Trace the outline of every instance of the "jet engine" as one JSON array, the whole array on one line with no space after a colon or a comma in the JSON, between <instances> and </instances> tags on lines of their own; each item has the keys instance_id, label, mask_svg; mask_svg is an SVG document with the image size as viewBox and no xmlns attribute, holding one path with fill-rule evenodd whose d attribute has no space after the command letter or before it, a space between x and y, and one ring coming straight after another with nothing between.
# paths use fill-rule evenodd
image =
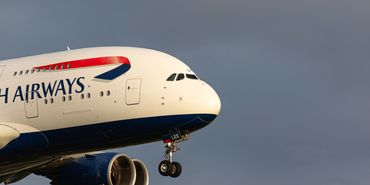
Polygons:
<instances>
[{"instance_id":1,"label":"jet engine","mask_svg":"<svg viewBox=\"0 0 370 185\"><path fill-rule=\"evenodd\" d=\"M54 172L45 175L52 180L51 184L54 185L121 185L149 185L149 178L148 171L144 163L139 160L130 158L130 157L124 154L108 153L101 153L99 154L85 155L85 156L74 159L56 168Z\"/></svg>"}]
</instances>

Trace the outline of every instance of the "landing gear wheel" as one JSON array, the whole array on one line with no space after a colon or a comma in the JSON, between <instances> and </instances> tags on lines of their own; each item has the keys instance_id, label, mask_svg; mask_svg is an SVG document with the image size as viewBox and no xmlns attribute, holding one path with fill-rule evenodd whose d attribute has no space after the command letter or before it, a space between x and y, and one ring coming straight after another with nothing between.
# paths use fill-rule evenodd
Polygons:
<instances>
[{"instance_id":1,"label":"landing gear wheel","mask_svg":"<svg viewBox=\"0 0 370 185\"><path fill-rule=\"evenodd\" d=\"M172 172L169 176L175 178L179 177L181 175L182 171L182 167L180 163L176 162L172 162L173 167Z\"/></svg>"},{"instance_id":2,"label":"landing gear wheel","mask_svg":"<svg viewBox=\"0 0 370 185\"><path fill-rule=\"evenodd\" d=\"M165 160L161 162L160 163L158 167L159 173L163 176L168 176L172 174L174 168L172 163L168 160Z\"/></svg>"},{"instance_id":3,"label":"landing gear wheel","mask_svg":"<svg viewBox=\"0 0 370 185\"><path fill-rule=\"evenodd\" d=\"M165 160L160 163L158 168L159 172L162 176L169 176L175 178L180 176L182 172L182 167L180 163L176 162L173 161L173 154L179 150L180 149L177 144L181 142L189 140L190 136L188 133L183 133L177 132L165 136L162 138L164 143L165 143L165 154L164 156Z\"/></svg>"}]
</instances>

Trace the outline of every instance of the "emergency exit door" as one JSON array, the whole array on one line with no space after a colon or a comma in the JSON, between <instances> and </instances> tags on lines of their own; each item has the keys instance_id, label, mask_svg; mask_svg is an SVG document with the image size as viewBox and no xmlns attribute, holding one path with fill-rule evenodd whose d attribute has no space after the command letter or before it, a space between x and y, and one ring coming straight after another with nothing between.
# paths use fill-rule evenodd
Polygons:
<instances>
[{"instance_id":1,"label":"emergency exit door","mask_svg":"<svg viewBox=\"0 0 370 185\"><path fill-rule=\"evenodd\" d=\"M137 78L139 79L128 79L126 83L126 89L125 94L126 104L129 105L135 105L140 103L141 89L141 79Z\"/></svg>"},{"instance_id":2,"label":"emergency exit door","mask_svg":"<svg viewBox=\"0 0 370 185\"><path fill-rule=\"evenodd\" d=\"M33 100L32 98L31 100L32 94L30 91L28 94L27 92L25 103L25 112L26 116L28 119L33 118L35 118L39 116L38 107L38 101L37 96L34 96Z\"/></svg>"}]
</instances>

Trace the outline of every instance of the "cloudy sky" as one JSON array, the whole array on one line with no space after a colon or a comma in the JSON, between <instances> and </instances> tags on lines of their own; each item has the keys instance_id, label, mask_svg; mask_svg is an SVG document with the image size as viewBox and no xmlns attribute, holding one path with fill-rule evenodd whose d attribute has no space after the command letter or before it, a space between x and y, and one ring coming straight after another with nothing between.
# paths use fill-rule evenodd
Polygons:
<instances>
[{"instance_id":1,"label":"cloudy sky","mask_svg":"<svg viewBox=\"0 0 370 185\"><path fill-rule=\"evenodd\" d=\"M137 46L161 50L176 56L189 65L204 80L210 83L220 95L223 104L221 116L208 127L193 134L191 141L181 144L182 150L176 154L176 160L181 161L184 169L183 175L177 179L163 178L157 172L157 165L163 155L162 143L156 143L114 150L128 154L146 162L151 172L151 184L164 185L212 184L217 185L233 184L276 185L368 185L370 181L370 13L370 1L366 0L183 0L130 1L96 0L75 1L71 0L57 1L29 1L3 0L0 4L0 59L5 59L63 50L68 46L75 48L116 45L121 46ZM36 176L31 176L15 185L34 185L47 184L49 180Z\"/></svg>"}]
</instances>

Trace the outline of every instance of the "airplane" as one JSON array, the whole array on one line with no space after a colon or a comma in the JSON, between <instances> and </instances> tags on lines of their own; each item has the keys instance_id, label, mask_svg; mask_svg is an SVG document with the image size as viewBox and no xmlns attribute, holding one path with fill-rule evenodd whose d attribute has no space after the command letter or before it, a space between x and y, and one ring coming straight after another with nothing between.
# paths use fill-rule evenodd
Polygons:
<instances>
[{"instance_id":1,"label":"airplane","mask_svg":"<svg viewBox=\"0 0 370 185\"><path fill-rule=\"evenodd\" d=\"M141 161L121 153L101 152L105 150L154 142L163 141L165 148L165 156L158 166L158 170L161 175L175 178L181 175L182 165L173 159L174 153L179 150L178 143L189 140L190 134L210 124L220 114L221 104L219 96L212 87L202 80L184 63L171 55L155 50L131 47L92 47L65 51L0 61L0 183L9 184L19 181L33 173L50 179L52 185L149 185L149 173L145 164Z\"/></svg>"}]
</instances>

